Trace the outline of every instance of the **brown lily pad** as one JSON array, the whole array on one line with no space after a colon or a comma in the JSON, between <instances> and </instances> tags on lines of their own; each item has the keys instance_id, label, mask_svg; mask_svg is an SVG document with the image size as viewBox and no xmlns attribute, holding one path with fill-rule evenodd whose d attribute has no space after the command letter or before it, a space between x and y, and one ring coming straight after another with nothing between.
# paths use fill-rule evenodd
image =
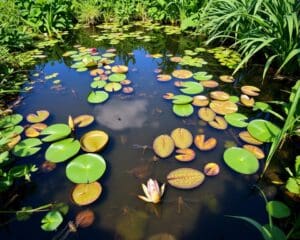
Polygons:
<instances>
[{"instance_id":1,"label":"brown lily pad","mask_svg":"<svg viewBox=\"0 0 300 240\"><path fill-rule=\"evenodd\" d=\"M223 91L212 91L214 92L210 92L210 97L215 100L224 101L229 100L230 96L229 94Z\"/></svg>"},{"instance_id":2,"label":"brown lily pad","mask_svg":"<svg viewBox=\"0 0 300 240\"><path fill-rule=\"evenodd\" d=\"M175 62L178 63L182 61L182 59L183 58L179 57L173 56L175 57L171 57L170 60L171 62Z\"/></svg>"},{"instance_id":3,"label":"brown lily pad","mask_svg":"<svg viewBox=\"0 0 300 240\"><path fill-rule=\"evenodd\" d=\"M167 100L171 100L174 96L174 93L167 92L169 93L165 93L163 96L163 98Z\"/></svg>"},{"instance_id":4,"label":"brown lily pad","mask_svg":"<svg viewBox=\"0 0 300 240\"><path fill-rule=\"evenodd\" d=\"M196 154L194 150L189 148L185 148L187 149L177 149L176 151L177 155L175 155L175 159L177 159L179 161L183 162L187 162L191 161L195 159Z\"/></svg>"},{"instance_id":5,"label":"brown lily pad","mask_svg":"<svg viewBox=\"0 0 300 240\"><path fill-rule=\"evenodd\" d=\"M105 72L104 71L103 69L93 69L95 70L91 70L90 73L91 76L96 76L101 75Z\"/></svg>"},{"instance_id":6,"label":"brown lily pad","mask_svg":"<svg viewBox=\"0 0 300 240\"><path fill-rule=\"evenodd\" d=\"M120 83L123 85L130 85L131 84L131 80L125 79L126 80L122 80Z\"/></svg>"},{"instance_id":7,"label":"brown lily pad","mask_svg":"<svg viewBox=\"0 0 300 240\"><path fill-rule=\"evenodd\" d=\"M227 83L231 83L235 81L233 80L235 80L233 76L227 75L222 75L218 77L220 78L219 79L223 82Z\"/></svg>"},{"instance_id":8,"label":"brown lily pad","mask_svg":"<svg viewBox=\"0 0 300 240\"><path fill-rule=\"evenodd\" d=\"M103 131L98 130L94 130L89 132L88 132L81 137L80 141L81 147L84 151L89 152L96 152L101 150L105 147L108 142L109 138L107 134Z\"/></svg>"},{"instance_id":9,"label":"brown lily pad","mask_svg":"<svg viewBox=\"0 0 300 240\"><path fill-rule=\"evenodd\" d=\"M226 121L223 117L219 116L216 116L214 120L213 121L209 121L208 124L212 127L219 130L224 130L226 129L228 125Z\"/></svg>"},{"instance_id":10,"label":"brown lily pad","mask_svg":"<svg viewBox=\"0 0 300 240\"><path fill-rule=\"evenodd\" d=\"M73 119L74 125L76 125L78 127L85 127L89 125L94 122L94 117L91 115L90 115L84 114L86 115L81 115L76 117L76 118Z\"/></svg>"},{"instance_id":11,"label":"brown lily pad","mask_svg":"<svg viewBox=\"0 0 300 240\"><path fill-rule=\"evenodd\" d=\"M27 116L26 118L28 122L33 123L39 123L45 121L49 116L49 112L46 110L40 110L36 111L36 113L32 113L28 115Z\"/></svg>"},{"instance_id":12,"label":"brown lily pad","mask_svg":"<svg viewBox=\"0 0 300 240\"><path fill-rule=\"evenodd\" d=\"M244 86L242 86L241 89L242 92L247 95L250 96L254 97L259 95L260 91L260 89L254 86L246 85Z\"/></svg>"},{"instance_id":13,"label":"brown lily pad","mask_svg":"<svg viewBox=\"0 0 300 240\"><path fill-rule=\"evenodd\" d=\"M128 67L124 65L116 65L112 67L111 70L113 73L124 73L128 72Z\"/></svg>"},{"instance_id":14,"label":"brown lily pad","mask_svg":"<svg viewBox=\"0 0 300 240\"><path fill-rule=\"evenodd\" d=\"M203 151L207 151L211 150L216 147L217 143L217 141L216 139L212 137L205 140L205 136L204 134L200 134L195 136L194 143L198 149Z\"/></svg>"},{"instance_id":15,"label":"brown lily pad","mask_svg":"<svg viewBox=\"0 0 300 240\"><path fill-rule=\"evenodd\" d=\"M244 147L243 148L249 151L255 155L257 159L263 159L265 156L264 152L259 147L252 145L246 144L242 146Z\"/></svg>"},{"instance_id":16,"label":"brown lily pad","mask_svg":"<svg viewBox=\"0 0 300 240\"><path fill-rule=\"evenodd\" d=\"M213 80L205 80L207 81L203 81L200 83L204 86L202 87L211 88L215 88L219 86L219 83Z\"/></svg>"},{"instance_id":17,"label":"brown lily pad","mask_svg":"<svg viewBox=\"0 0 300 240\"><path fill-rule=\"evenodd\" d=\"M102 187L99 182L92 182L94 183L81 184L77 184L73 190L72 194L72 198L75 203L80 206L88 205L92 203L98 199L101 194L102 190Z\"/></svg>"},{"instance_id":18,"label":"brown lily pad","mask_svg":"<svg viewBox=\"0 0 300 240\"><path fill-rule=\"evenodd\" d=\"M218 164L211 162L209 163L207 163L204 167L204 172L206 176L215 176L219 174L220 170L220 168Z\"/></svg>"},{"instance_id":19,"label":"brown lily pad","mask_svg":"<svg viewBox=\"0 0 300 240\"><path fill-rule=\"evenodd\" d=\"M174 142L176 147L182 149L188 148L192 145L193 141L193 137L190 131L184 128L177 128L173 130L171 134L171 138L172 138Z\"/></svg>"},{"instance_id":20,"label":"brown lily pad","mask_svg":"<svg viewBox=\"0 0 300 240\"><path fill-rule=\"evenodd\" d=\"M187 79L192 77L193 75L193 73L191 71L182 69L177 69L179 70L174 70L172 73L173 76L180 79Z\"/></svg>"},{"instance_id":21,"label":"brown lily pad","mask_svg":"<svg viewBox=\"0 0 300 240\"><path fill-rule=\"evenodd\" d=\"M161 74L157 75L157 81L164 82L170 81L172 79L171 75L165 74Z\"/></svg>"},{"instance_id":22,"label":"brown lily pad","mask_svg":"<svg viewBox=\"0 0 300 240\"><path fill-rule=\"evenodd\" d=\"M88 227L92 225L95 219L95 215L93 211L89 209L81 211L76 215L76 217L75 222L78 227L84 228Z\"/></svg>"},{"instance_id":23,"label":"brown lily pad","mask_svg":"<svg viewBox=\"0 0 300 240\"><path fill-rule=\"evenodd\" d=\"M177 188L182 189L191 189L197 187L204 181L205 177L205 176L201 171L191 168L178 168L178 169L171 171L167 176L167 180L170 185Z\"/></svg>"},{"instance_id":24,"label":"brown lily pad","mask_svg":"<svg viewBox=\"0 0 300 240\"><path fill-rule=\"evenodd\" d=\"M208 105L209 104L209 100L206 96L202 95L196 95L198 96L194 96L193 99L192 105L195 106L203 107Z\"/></svg>"},{"instance_id":25,"label":"brown lily pad","mask_svg":"<svg viewBox=\"0 0 300 240\"><path fill-rule=\"evenodd\" d=\"M209 105L212 110L218 114L223 115L230 114L228 113L233 113L238 111L238 106L234 103L230 101L223 101L213 100Z\"/></svg>"},{"instance_id":26,"label":"brown lily pad","mask_svg":"<svg viewBox=\"0 0 300 240\"><path fill-rule=\"evenodd\" d=\"M214 111L207 107L202 107L204 108L200 108L198 112L198 115L201 120L202 118L202 120L207 122L212 121L215 119L216 113Z\"/></svg>"},{"instance_id":27,"label":"brown lily pad","mask_svg":"<svg viewBox=\"0 0 300 240\"><path fill-rule=\"evenodd\" d=\"M240 97L240 100L243 105L247 107L253 107L255 103L255 102L254 98L248 96L244 94L243 93Z\"/></svg>"},{"instance_id":28,"label":"brown lily pad","mask_svg":"<svg viewBox=\"0 0 300 240\"><path fill-rule=\"evenodd\" d=\"M36 123L28 127L25 131L26 138L27 137L37 137L39 136L41 131L47 127L47 125L43 123Z\"/></svg>"},{"instance_id":29,"label":"brown lily pad","mask_svg":"<svg viewBox=\"0 0 300 240\"><path fill-rule=\"evenodd\" d=\"M239 136L244 142L255 145L261 145L264 143L260 141L251 136L249 132L247 131L243 131L239 133Z\"/></svg>"},{"instance_id":30,"label":"brown lily pad","mask_svg":"<svg viewBox=\"0 0 300 240\"><path fill-rule=\"evenodd\" d=\"M153 143L153 149L156 154L157 155L162 158L166 158L170 156L174 150L175 146L173 139L168 135L159 135L161 136L156 137Z\"/></svg>"}]
</instances>

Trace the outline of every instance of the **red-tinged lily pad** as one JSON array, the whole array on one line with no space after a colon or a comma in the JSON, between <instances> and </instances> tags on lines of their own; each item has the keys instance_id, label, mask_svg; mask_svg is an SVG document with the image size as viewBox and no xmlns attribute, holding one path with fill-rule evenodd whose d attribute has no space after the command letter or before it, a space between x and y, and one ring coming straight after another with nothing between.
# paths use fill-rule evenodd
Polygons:
<instances>
[{"instance_id":1,"label":"red-tinged lily pad","mask_svg":"<svg viewBox=\"0 0 300 240\"><path fill-rule=\"evenodd\" d=\"M42 145L42 143L40 139L36 138L29 138L31 139L26 139L16 144L12 150L12 152L15 156L20 157L27 157L33 155L38 152L41 148L40 145Z\"/></svg>"},{"instance_id":2,"label":"red-tinged lily pad","mask_svg":"<svg viewBox=\"0 0 300 240\"><path fill-rule=\"evenodd\" d=\"M178 69L180 70L174 70L172 73L172 75L176 78L183 79L187 79L192 77L193 75L193 73L191 71L182 69Z\"/></svg>"},{"instance_id":3,"label":"red-tinged lily pad","mask_svg":"<svg viewBox=\"0 0 300 240\"><path fill-rule=\"evenodd\" d=\"M243 128L247 126L249 124L246 122L245 121L249 118L243 114L239 113L229 113L231 114L226 114L224 117L227 122L228 123L233 126L236 127Z\"/></svg>"},{"instance_id":4,"label":"red-tinged lily pad","mask_svg":"<svg viewBox=\"0 0 300 240\"><path fill-rule=\"evenodd\" d=\"M177 116L182 117L187 117L192 115L194 111L194 109L192 105L190 104L174 104L173 107L173 111Z\"/></svg>"},{"instance_id":5,"label":"red-tinged lily pad","mask_svg":"<svg viewBox=\"0 0 300 240\"><path fill-rule=\"evenodd\" d=\"M211 150L216 147L217 143L217 141L216 139L212 137L205 140L205 135L203 134L199 135L196 135L194 141L194 143L199 150L203 151L207 151Z\"/></svg>"},{"instance_id":6,"label":"red-tinged lily pad","mask_svg":"<svg viewBox=\"0 0 300 240\"><path fill-rule=\"evenodd\" d=\"M203 107L208 105L209 104L209 100L206 96L202 95L196 95L198 96L194 96L193 99L192 105L195 106Z\"/></svg>"},{"instance_id":7,"label":"red-tinged lily pad","mask_svg":"<svg viewBox=\"0 0 300 240\"><path fill-rule=\"evenodd\" d=\"M184 148L186 149L177 149L176 152L177 154L175 155L175 159L182 162L188 162L194 160L196 156L196 154L194 150L189 148Z\"/></svg>"},{"instance_id":8,"label":"red-tinged lily pad","mask_svg":"<svg viewBox=\"0 0 300 240\"><path fill-rule=\"evenodd\" d=\"M36 113L29 114L26 118L28 122L33 123L37 123L45 121L49 116L49 112L46 110L40 110L36 111Z\"/></svg>"},{"instance_id":9,"label":"red-tinged lily pad","mask_svg":"<svg viewBox=\"0 0 300 240\"><path fill-rule=\"evenodd\" d=\"M166 158L170 156L174 150L175 148L174 140L168 135L159 135L161 136L156 137L153 142L153 149L156 154L157 155L162 158Z\"/></svg>"},{"instance_id":10,"label":"red-tinged lily pad","mask_svg":"<svg viewBox=\"0 0 300 240\"><path fill-rule=\"evenodd\" d=\"M42 141L46 142L50 142L58 140L68 136L71 132L71 128L68 125L64 124L53 124L44 129L40 134L41 136L47 135L46 137L42 138Z\"/></svg>"},{"instance_id":11,"label":"red-tinged lily pad","mask_svg":"<svg viewBox=\"0 0 300 240\"><path fill-rule=\"evenodd\" d=\"M95 215L93 211L89 209L87 209L79 212L76 216L75 220L75 224L79 227L84 228L88 227L92 225L95 219Z\"/></svg>"},{"instance_id":12,"label":"red-tinged lily pad","mask_svg":"<svg viewBox=\"0 0 300 240\"><path fill-rule=\"evenodd\" d=\"M216 116L216 113L212 110L210 108L204 107L202 108L200 108L198 112L198 114L199 118L203 120L204 121L209 122L214 120Z\"/></svg>"},{"instance_id":13,"label":"red-tinged lily pad","mask_svg":"<svg viewBox=\"0 0 300 240\"><path fill-rule=\"evenodd\" d=\"M120 83L116 82L109 82L111 83L107 83L104 87L105 91L110 92L117 92L121 90L122 89L122 85Z\"/></svg>"},{"instance_id":14,"label":"red-tinged lily pad","mask_svg":"<svg viewBox=\"0 0 300 240\"><path fill-rule=\"evenodd\" d=\"M254 97L259 95L260 91L260 89L254 86L244 85L246 86L242 86L241 89L242 92L247 95L250 96Z\"/></svg>"},{"instance_id":15,"label":"red-tinged lily pad","mask_svg":"<svg viewBox=\"0 0 300 240\"><path fill-rule=\"evenodd\" d=\"M47 129L47 125L43 123L36 123L32 125L27 128L26 127L25 133L26 137L38 137L40 135L41 131L45 129L46 127Z\"/></svg>"},{"instance_id":16,"label":"red-tinged lily pad","mask_svg":"<svg viewBox=\"0 0 300 240\"><path fill-rule=\"evenodd\" d=\"M188 148L192 145L193 141L193 137L190 131L184 128L175 128L171 133L171 137L174 141L176 147L182 149Z\"/></svg>"},{"instance_id":17,"label":"red-tinged lily pad","mask_svg":"<svg viewBox=\"0 0 300 240\"><path fill-rule=\"evenodd\" d=\"M213 121L209 121L208 124L212 127L219 130L224 130L226 129L228 125L224 118L220 116L216 116L214 120Z\"/></svg>"},{"instance_id":18,"label":"red-tinged lily pad","mask_svg":"<svg viewBox=\"0 0 300 240\"><path fill-rule=\"evenodd\" d=\"M78 153L80 149L80 145L79 141L72 138L69 138L55 142L50 145L46 151L45 156L46 160L56 163L65 161L69 159Z\"/></svg>"},{"instance_id":19,"label":"red-tinged lily pad","mask_svg":"<svg viewBox=\"0 0 300 240\"><path fill-rule=\"evenodd\" d=\"M170 172L167 176L167 180L170 185L176 188L183 189L192 189L201 185L205 178L205 175L200 171L195 169L189 168L179 168Z\"/></svg>"},{"instance_id":20,"label":"red-tinged lily pad","mask_svg":"<svg viewBox=\"0 0 300 240\"><path fill-rule=\"evenodd\" d=\"M236 112L238 111L238 106L234 103L230 101L223 101L213 100L209 105L212 110L216 113L222 115L224 115Z\"/></svg>"},{"instance_id":21,"label":"red-tinged lily pad","mask_svg":"<svg viewBox=\"0 0 300 240\"><path fill-rule=\"evenodd\" d=\"M120 84L125 85L130 85L131 83L131 81L127 79L123 80L120 82Z\"/></svg>"},{"instance_id":22,"label":"red-tinged lily pad","mask_svg":"<svg viewBox=\"0 0 300 240\"><path fill-rule=\"evenodd\" d=\"M204 172L206 176L215 176L219 174L220 170L220 168L218 164L217 163L209 162L211 163L207 163L204 167Z\"/></svg>"},{"instance_id":23,"label":"red-tinged lily pad","mask_svg":"<svg viewBox=\"0 0 300 240\"><path fill-rule=\"evenodd\" d=\"M228 148L224 153L223 157L225 162L230 168L239 173L246 174L252 174L256 173L259 167L259 163L256 157L250 152L242 148L234 147L230 148Z\"/></svg>"},{"instance_id":24,"label":"red-tinged lily pad","mask_svg":"<svg viewBox=\"0 0 300 240\"><path fill-rule=\"evenodd\" d=\"M113 73L124 73L128 72L128 67L124 65L116 65L112 67L111 70Z\"/></svg>"},{"instance_id":25,"label":"red-tinged lily pad","mask_svg":"<svg viewBox=\"0 0 300 240\"><path fill-rule=\"evenodd\" d=\"M257 159L263 159L265 156L264 152L259 147L252 145L246 144L242 146L244 147L243 148L249 151L255 155Z\"/></svg>"},{"instance_id":26,"label":"red-tinged lily pad","mask_svg":"<svg viewBox=\"0 0 300 240\"><path fill-rule=\"evenodd\" d=\"M102 103L106 101L109 97L109 94L107 92L103 91L91 91L93 92L89 92L91 93L89 94L87 99L89 103Z\"/></svg>"},{"instance_id":27,"label":"red-tinged lily pad","mask_svg":"<svg viewBox=\"0 0 300 240\"><path fill-rule=\"evenodd\" d=\"M219 86L219 83L213 80L206 80L208 81L203 81L201 82L203 86L203 87L210 88L215 88Z\"/></svg>"},{"instance_id":28,"label":"red-tinged lily pad","mask_svg":"<svg viewBox=\"0 0 300 240\"><path fill-rule=\"evenodd\" d=\"M112 74L108 77L109 81L113 82L117 82L118 83L126 79L126 75L124 74L119 73L115 73L113 74Z\"/></svg>"},{"instance_id":29,"label":"red-tinged lily pad","mask_svg":"<svg viewBox=\"0 0 300 240\"><path fill-rule=\"evenodd\" d=\"M280 128L271 122L266 120L261 119L257 119L250 122L247 128L248 132L256 139L262 142L272 142L279 134L281 130L280 129Z\"/></svg>"},{"instance_id":30,"label":"red-tinged lily pad","mask_svg":"<svg viewBox=\"0 0 300 240\"><path fill-rule=\"evenodd\" d=\"M80 206L83 206L88 205L96 201L100 196L102 191L102 187L99 182L95 182L91 183L85 183L76 185L72 192L72 198L75 203Z\"/></svg>"},{"instance_id":31,"label":"red-tinged lily pad","mask_svg":"<svg viewBox=\"0 0 300 240\"><path fill-rule=\"evenodd\" d=\"M262 145L263 143L263 142L258 140L252 136L250 134L248 131L243 131L239 133L239 136L244 142L255 145Z\"/></svg>"},{"instance_id":32,"label":"red-tinged lily pad","mask_svg":"<svg viewBox=\"0 0 300 240\"><path fill-rule=\"evenodd\" d=\"M248 96L244 94L243 93L240 97L240 100L243 105L247 107L253 107L255 103L255 102L254 98Z\"/></svg>"},{"instance_id":33,"label":"red-tinged lily pad","mask_svg":"<svg viewBox=\"0 0 300 240\"><path fill-rule=\"evenodd\" d=\"M88 154L84 154L80 155L74 159L70 162L69 163L66 168L66 175L69 180L75 183L91 183L97 181L104 173L106 169L106 165L105 161L102 156L97 154L91 153L86 153Z\"/></svg>"},{"instance_id":34,"label":"red-tinged lily pad","mask_svg":"<svg viewBox=\"0 0 300 240\"><path fill-rule=\"evenodd\" d=\"M193 101L193 97L185 95L176 95L172 97L172 101L173 99L172 103L175 104L187 104L192 102Z\"/></svg>"},{"instance_id":35,"label":"red-tinged lily pad","mask_svg":"<svg viewBox=\"0 0 300 240\"><path fill-rule=\"evenodd\" d=\"M94 116L85 114L86 115L81 115L76 117L76 118L73 119L74 123L77 127L85 127L91 124L94 120Z\"/></svg>"},{"instance_id":36,"label":"red-tinged lily pad","mask_svg":"<svg viewBox=\"0 0 300 240\"><path fill-rule=\"evenodd\" d=\"M223 91L212 91L214 92L210 92L210 96L211 98L216 100L223 101L229 100L230 96L229 94Z\"/></svg>"},{"instance_id":37,"label":"red-tinged lily pad","mask_svg":"<svg viewBox=\"0 0 300 240\"><path fill-rule=\"evenodd\" d=\"M157 81L164 82L170 81L172 79L171 75L165 74L161 74L157 75Z\"/></svg>"},{"instance_id":38,"label":"red-tinged lily pad","mask_svg":"<svg viewBox=\"0 0 300 240\"><path fill-rule=\"evenodd\" d=\"M84 151L89 152L96 152L101 150L105 147L108 142L109 138L107 134L105 132L98 130L93 130L83 135L80 140L81 147Z\"/></svg>"},{"instance_id":39,"label":"red-tinged lily pad","mask_svg":"<svg viewBox=\"0 0 300 240\"><path fill-rule=\"evenodd\" d=\"M130 94L134 92L134 89L131 87L124 87L122 90L122 92L126 94Z\"/></svg>"},{"instance_id":40,"label":"red-tinged lily pad","mask_svg":"<svg viewBox=\"0 0 300 240\"><path fill-rule=\"evenodd\" d=\"M93 69L95 70L91 70L90 73L91 76L96 76L101 75L105 72L104 71L103 69Z\"/></svg>"},{"instance_id":41,"label":"red-tinged lily pad","mask_svg":"<svg viewBox=\"0 0 300 240\"><path fill-rule=\"evenodd\" d=\"M227 83L231 83L235 81L234 77L229 75L222 75L218 77L220 78L219 79L223 82Z\"/></svg>"}]
</instances>

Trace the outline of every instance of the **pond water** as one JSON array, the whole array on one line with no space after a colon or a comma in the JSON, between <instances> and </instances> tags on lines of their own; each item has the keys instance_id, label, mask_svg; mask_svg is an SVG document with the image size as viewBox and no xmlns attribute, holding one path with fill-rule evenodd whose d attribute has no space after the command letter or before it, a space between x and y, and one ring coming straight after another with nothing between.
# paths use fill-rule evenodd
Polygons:
<instances>
[{"instance_id":1,"label":"pond water","mask_svg":"<svg viewBox=\"0 0 300 240\"><path fill-rule=\"evenodd\" d=\"M75 134L77 139L90 130L104 130L109 136L109 142L105 149L100 153L106 161L107 167L105 174L99 181L104 189L98 201L86 207L76 206L70 198L71 192L75 185L66 178L65 173L66 162L58 164L52 172L39 171L32 176L32 182L24 187L22 197L19 202L20 206L28 205L37 206L51 202L66 202L71 208L62 225L75 218L78 212L85 209L93 210L96 218L93 225L68 235L68 239L229 239L260 239L260 236L253 227L224 215L241 215L251 217L262 223L267 223L263 200L252 188L258 176L237 174L223 162L223 154L226 146L233 144L240 146L244 143L236 136L241 130L230 126L224 131L215 129L200 121L197 114L198 106L190 117L177 117L172 110L172 102L161 97L168 92L179 94L178 88L174 86L175 78L167 82L157 82L155 69L161 69L163 73L169 74L175 69L183 68L196 71L207 71L221 85L213 90L223 90L230 94L239 96L242 83L260 85L260 78L252 75L240 75L233 84L224 83L218 80L219 75L230 74L230 70L220 65L213 55L207 52L199 53L208 63L200 68L180 65L169 60L169 54L183 56L186 49L192 50L200 46L201 42L196 36L168 35L161 29L145 29L140 27L139 30L146 31L138 37L130 37L120 40L119 44L111 45L110 40L95 41L104 34L102 29L85 29L76 31L64 45L56 46L49 50L49 59L36 66L31 75L33 89L28 93L22 95L24 101L14 110L25 116L43 108L50 112L50 117L45 121L48 125L56 123L67 123L69 115L75 116L89 114L95 116L95 122L87 127L76 129ZM91 89L90 84L93 78L88 71L80 72L70 67L73 63L69 57L61 57L66 50L75 50L74 44L96 48L101 55L109 48L116 48L115 62L111 65L121 64L128 66L127 79L131 80L134 93L130 94L119 92L109 94L109 99L101 104L88 104L87 97ZM201 133L217 139L217 147L211 151L203 152L192 146L196 153L196 159L188 163L182 163L174 159L174 153L168 159L160 159L156 157L152 148L153 139L162 134L170 134L174 128L185 128L190 130L194 136ZM190 167L203 171L204 164L215 161L220 167L220 174L214 177L207 177L199 187L191 190L181 190L168 185L161 203L156 205L144 202L136 197L143 194L141 184L146 182L150 177L156 179L161 183L167 182L166 177L171 170L182 167ZM52 233L43 232L40 228L41 213L37 213L27 222L13 222L0 231L0 239L63 239L56 238L63 227ZM18 162L34 163L40 167L45 160L44 154L46 146L41 151L32 157L18 160ZM260 99L270 99L271 88L260 87L264 93ZM245 108L239 105L240 110L252 118L258 117ZM58 77L45 81L45 77L54 73L59 73ZM159 59L148 56L156 53L163 54ZM165 233L163 238L154 238L153 235ZM202 95L206 95L213 89L205 89ZM53 79L59 79L61 84L53 84Z\"/></svg>"}]
</instances>

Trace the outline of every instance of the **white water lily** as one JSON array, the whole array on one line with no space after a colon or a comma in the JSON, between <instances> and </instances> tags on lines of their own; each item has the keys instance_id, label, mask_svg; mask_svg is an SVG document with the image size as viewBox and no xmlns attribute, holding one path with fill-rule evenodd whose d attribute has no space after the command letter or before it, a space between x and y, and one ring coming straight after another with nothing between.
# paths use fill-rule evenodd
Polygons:
<instances>
[{"instance_id":1,"label":"white water lily","mask_svg":"<svg viewBox=\"0 0 300 240\"><path fill-rule=\"evenodd\" d=\"M165 188L165 184L163 184L160 188L157 181L150 178L147 182L147 186L144 184L142 184L142 187L144 192L146 196L138 195L139 198L144 201L149 202L155 203L155 204L160 202L161 198L163 195Z\"/></svg>"}]
</instances>

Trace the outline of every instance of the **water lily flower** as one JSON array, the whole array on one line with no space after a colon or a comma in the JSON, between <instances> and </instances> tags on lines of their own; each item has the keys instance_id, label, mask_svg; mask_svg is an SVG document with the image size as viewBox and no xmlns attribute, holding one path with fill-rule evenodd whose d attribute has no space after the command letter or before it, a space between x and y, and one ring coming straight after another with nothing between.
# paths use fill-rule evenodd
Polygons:
<instances>
[{"instance_id":1,"label":"water lily flower","mask_svg":"<svg viewBox=\"0 0 300 240\"><path fill-rule=\"evenodd\" d=\"M160 188L157 181L150 178L147 182L147 186L144 184L142 184L142 187L144 192L146 196L138 195L139 198L144 201L149 202L155 203L155 204L160 202L160 201L165 189L165 184L163 184Z\"/></svg>"}]
</instances>

